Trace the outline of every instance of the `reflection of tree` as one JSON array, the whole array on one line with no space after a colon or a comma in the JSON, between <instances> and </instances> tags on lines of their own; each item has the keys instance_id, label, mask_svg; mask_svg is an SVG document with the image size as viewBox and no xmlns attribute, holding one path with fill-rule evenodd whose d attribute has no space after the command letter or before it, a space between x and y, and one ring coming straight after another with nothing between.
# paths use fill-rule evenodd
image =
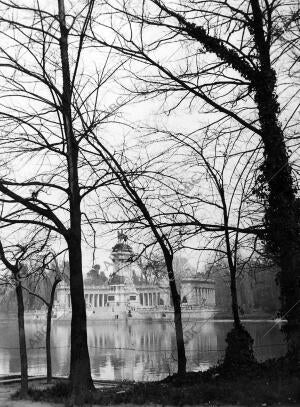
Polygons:
<instances>
[{"instance_id":1,"label":"reflection of tree","mask_svg":"<svg viewBox=\"0 0 300 407\"><path fill-rule=\"evenodd\" d=\"M9 363L9 367L10 373L16 373L20 371L20 363L18 354L17 350L14 350L10 351Z\"/></svg>"},{"instance_id":2,"label":"reflection of tree","mask_svg":"<svg viewBox=\"0 0 300 407\"><path fill-rule=\"evenodd\" d=\"M110 360L111 358L111 363L114 368L115 372L117 370L125 367L125 360L121 356L117 356L114 354L112 354Z\"/></svg>"},{"instance_id":3,"label":"reflection of tree","mask_svg":"<svg viewBox=\"0 0 300 407\"><path fill-rule=\"evenodd\" d=\"M105 368L109 363L109 359L107 355L102 353L106 351L97 349L93 348L95 349L90 350L90 354L92 366L92 369L93 375L97 376L102 379L101 374L101 368ZM102 378L105 379L105 377Z\"/></svg>"}]
</instances>

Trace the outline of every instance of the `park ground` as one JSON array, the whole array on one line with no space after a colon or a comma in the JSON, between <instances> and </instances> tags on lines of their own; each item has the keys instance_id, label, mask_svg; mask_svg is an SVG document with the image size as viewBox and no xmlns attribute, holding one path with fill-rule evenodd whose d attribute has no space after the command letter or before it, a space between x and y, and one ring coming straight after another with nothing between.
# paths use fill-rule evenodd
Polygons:
<instances>
[{"instance_id":1,"label":"park ground","mask_svg":"<svg viewBox=\"0 0 300 407\"><path fill-rule=\"evenodd\" d=\"M123 382L99 381L95 382L96 391L87 395L85 406L109 405L114 406L133 406L142 405L151 407L160 406L229 406L279 406L283 407L292 406L300 406L300 377L298 373L290 375L277 363L273 366L264 367L260 365L233 377L217 373L217 370L212 370L205 373L190 373L183 379L173 376L167 378L159 382ZM54 379L52 385L47 385L45 378L40 378L30 381L29 400L18 400L18 391L20 384L18 378L8 380L0 380L0 407L63 407L68 397L69 386L66 379Z\"/></svg>"}]
</instances>

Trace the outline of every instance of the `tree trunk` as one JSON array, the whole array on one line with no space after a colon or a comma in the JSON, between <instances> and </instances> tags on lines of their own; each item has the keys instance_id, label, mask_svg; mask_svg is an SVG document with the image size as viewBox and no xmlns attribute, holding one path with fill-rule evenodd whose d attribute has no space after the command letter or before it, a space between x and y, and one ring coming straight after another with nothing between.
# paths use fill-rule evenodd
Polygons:
<instances>
[{"instance_id":1,"label":"tree trunk","mask_svg":"<svg viewBox=\"0 0 300 407\"><path fill-rule=\"evenodd\" d=\"M299 221L296 211L296 199L290 165L282 130L278 122L276 113L279 108L276 100L275 91L274 72L270 70L259 83L257 88L256 97L262 128L262 137L265 149L265 160L262 168L264 179L268 186L269 191L267 200L265 218L267 233L266 237L270 251L274 253L279 261L281 269L279 275L282 314L287 318L288 322L285 331L287 335L289 353L300 362L300 294L299 290L300 276L300 261L299 250L300 246Z\"/></svg>"},{"instance_id":2,"label":"tree trunk","mask_svg":"<svg viewBox=\"0 0 300 407\"><path fill-rule=\"evenodd\" d=\"M62 109L64 129L64 135L66 140L67 150L68 181L69 185L70 221L70 227L67 239L69 253L70 275L70 289L72 309L71 334L71 356L70 369L71 391L71 404L82 404L86 392L94 387L91 376L90 363L87 341L86 314L83 283L82 268L81 233L81 214L80 203L81 201L78 174L78 144L73 130L72 115L72 85L70 73L68 46L68 28L66 22L66 18L64 0L58 0L60 32L60 48L63 80Z\"/></svg>"},{"instance_id":3,"label":"tree trunk","mask_svg":"<svg viewBox=\"0 0 300 407\"><path fill-rule=\"evenodd\" d=\"M260 63L260 70L257 74L257 78L254 84L255 99L258 109L262 138L264 145L264 162L262 166L263 180L269 191L261 190L260 192L266 206L265 219L267 232L266 237L270 249L280 262L281 270L279 274L281 293L282 313L288 321L285 331L287 335L289 353L295 361L300 362L300 258L299 254L300 244L300 230L296 207L296 192L294 187L290 163L282 128L278 120L280 109L276 92L276 75L271 65L270 56L270 45L266 42L263 27L263 17L258 0L251 0L254 25L254 36Z\"/></svg>"},{"instance_id":4,"label":"tree trunk","mask_svg":"<svg viewBox=\"0 0 300 407\"><path fill-rule=\"evenodd\" d=\"M52 371L51 352L51 324L52 312L52 308L53 307L49 306L47 312L47 316L46 335L46 351L47 371L47 383L51 383L52 379Z\"/></svg>"},{"instance_id":5,"label":"tree trunk","mask_svg":"<svg viewBox=\"0 0 300 407\"><path fill-rule=\"evenodd\" d=\"M231 304L232 312L234 320L234 326L237 330L241 328L241 323L239 315L238 300L237 294L236 275L236 262L233 261L233 253L231 248L230 237L228 227L229 221L228 217L227 206L225 198L224 190L221 190L221 196L223 207L223 215L225 228L225 232L226 254L229 268L230 276L230 282Z\"/></svg>"},{"instance_id":6,"label":"tree trunk","mask_svg":"<svg viewBox=\"0 0 300 407\"><path fill-rule=\"evenodd\" d=\"M230 270L230 282L231 300L232 312L234 320L234 325L237 330L241 327L241 323L239 314L238 299L237 294L236 275L235 270Z\"/></svg>"},{"instance_id":7,"label":"tree trunk","mask_svg":"<svg viewBox=\"0 0 300 407\"><path fill-rule=\"evenodd\" d=\"M177 352L178 362L178 375L182 376L186 374L186 360L184 339L182 321L180 296L177 290L175 278L173 268L172 259L168 258L166 259L167 271L168 269L169 284L173 303L174 313L175 330L176 338Z\"/></svg>"},{"instance_id":8,"label":"tree trunk","mask_svg":"<svg viewBox=\"0 0 300 407\"><path fill-rule=\"evenodd\" d=\"M22 288L20 283L17 283L16 290L17 303L18 313L18 321L19 343L20 358L21 370L21 391L20 393L21 397L27 396L28 392L28 364L27 359L26 338L25 331L24 314L24 310L23 293Z\"/></svg>"},{"instance_id":9,"label":"tree trunk","mask_svg":"<svg viewBox=\"0 0 300 407\"><path fill-rule=\"evenodd\" d=\"M51 327L52 313L54 300L55 292L57 285L59 282L59 280L55 280L52 287L51 291L50 300L47 312L47 316L46 337L46 349L47 371L47 383L51 383L52 379L52 369L51 348Z\"/></svg>"},{"instance_id":10,"label":"tree trunk","mask_svg":"<svg viewBox=\"0 0 300 407\"><path fill-rule=\"evenodd\" d=\"M234 320L234 326L232 330L227 333L226 340L227 344L223 363L223 367L230 370L236 374L238 374L239 370L245 366L249 367L251 363L255 363L255 359L253 349L253 339L249 333L241 323L239 312L236 278L236 260L234 263L230 249L230 244L228 230L226 232L227 256L230 273L230 286L231 298L232 312ZM228 220L226 216L225 221L228 226Z\"/></svg>"},{"instance_id":11,"label":"tree trunk","mask_svg":"<svg viewBox=\"0 0 300 407\"><path fill-rule=\"evenodd\" d=\"M70 278L70 286L72 309L71 332L71 353L70 376L72 387L72 397L77 402L82 402L82 398L87 391L93 389L93 384L91 376L89 355L87 342L86 311L84 297L84 293L82 271L82 260L81 249L78 238L72 237L69 246Z\"/></svg>"}]
</instances>

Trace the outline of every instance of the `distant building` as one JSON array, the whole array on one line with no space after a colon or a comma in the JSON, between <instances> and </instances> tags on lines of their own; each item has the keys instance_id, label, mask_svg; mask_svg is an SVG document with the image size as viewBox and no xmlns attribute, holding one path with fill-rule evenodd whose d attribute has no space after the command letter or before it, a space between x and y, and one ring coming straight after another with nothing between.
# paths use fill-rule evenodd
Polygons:
<instances>
[{"instance_id":1,"label":"distant building","mask_svg":"<svg viewBox=\"0 0 300 407\"><path fill-rule=\"evenodd\" d=\"M120 232L118 232L118 242L113 246L111 257L113 264L113 270L108 279L103 272L99 273L100 266L95 266L88 274L84 282L85 299L88 318L95 319L123 319L127 318L146 319L168 319L173 318L172 300L170 294L168 281L166 277L154 282L145 281L141 268L133 260L133 249L127 242L127 236ZM204 278L199 274L181 280L180 286L183 316L191 318L205 318L213 312L215 307L215 285L213 280ZM58 319L69 319L71 315L71 301L69 285L64 282L57 288L57 295L56 310Z\"/></svg>"}]
</instances>

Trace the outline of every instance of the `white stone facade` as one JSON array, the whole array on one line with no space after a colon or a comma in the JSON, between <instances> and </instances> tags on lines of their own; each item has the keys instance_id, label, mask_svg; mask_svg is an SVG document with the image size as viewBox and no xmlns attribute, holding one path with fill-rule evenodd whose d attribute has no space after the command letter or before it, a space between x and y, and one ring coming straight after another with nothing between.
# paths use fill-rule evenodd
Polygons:
<instances>
[{"instance_id":1,"label":"white stone facade","mask_svg":"<svg viewBox=\"0 0 300 407\"><path fill-rule=\"evenodd\" d=\"M142 280L138 281L134 281L136 276L137 266L132 260L133 252L131 248L127 243L123 234L118 234L118 243L113 247L112 251L113 271L108 280L100 284L86 279L84 289L86 306L89 311L100 318L113 318L117 319L126 316L134 316L139 311L151 310L155 313L173 306L168 283L166 279L158 284L148 283ZM182 279L179 285L182 304L183 309L215 307L215 289L213 280L204 279L199 275ZM59 285L57 292L57 297L56 308L71 310L71 301L69 285L64 282Z\"/></svg>"}]
</instances>

